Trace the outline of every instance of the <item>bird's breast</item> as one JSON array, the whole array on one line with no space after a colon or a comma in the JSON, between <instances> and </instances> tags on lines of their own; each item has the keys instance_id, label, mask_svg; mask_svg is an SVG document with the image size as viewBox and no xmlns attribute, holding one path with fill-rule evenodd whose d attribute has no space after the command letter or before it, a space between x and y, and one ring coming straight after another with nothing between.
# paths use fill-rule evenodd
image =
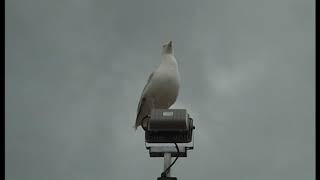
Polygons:
<instances>
[{"instance_id":1,"label":"bird's breast","mask_svg":"<svg viewBox=\"0 0 320 180\"><path fill-rule=\"evenodd\" d=\"M153 100L156 107L157 108L169 108L176 100L178 96L180 84L180 80L179 73L174 69L168 70L167 68L167 71L161 71L160 73L156 73L154 79L152 87L152 89L150 89L150 96Z\"/></svg>"}]
</instances>

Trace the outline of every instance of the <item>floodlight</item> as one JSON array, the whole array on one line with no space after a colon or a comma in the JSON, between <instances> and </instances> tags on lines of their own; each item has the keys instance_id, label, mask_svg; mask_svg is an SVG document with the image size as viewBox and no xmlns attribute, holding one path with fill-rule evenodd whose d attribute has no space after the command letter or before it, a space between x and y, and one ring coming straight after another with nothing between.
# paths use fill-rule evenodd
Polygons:
<instances>
[{"instance_id":1,"label":"floodlight","mask_svg":"<svg viewBox=\"0 0 320 180\"><path fill-rule=\"evenodd\" d=\"M193 121L189 116L185 109L155 109L151 111L149 122L148 120L145 135L145 141L149 143L188 143L192 141L192 132L194 128Z\"/></svg>"},{"instance_id":2,"label":"floodlight","mask_svg":"<svg viewBox=\"0 0 320 180\"><path fill-rule=\"evenodd\" d=\"M170 177L170 170L171 166L175 163L178 157L187 157L187 151L193 149L194 144L193 139L193 131L195 128L193 124L193 120L188 114L186 109L153 109L148 117L148 118L143 128L145 131L145 145L149 152L150 157L164 157L164 170L160 177L156 180L177 180L177 177ZM176 157L172 164L171 162L171 158Z\"/></svg>"}]
</instances>

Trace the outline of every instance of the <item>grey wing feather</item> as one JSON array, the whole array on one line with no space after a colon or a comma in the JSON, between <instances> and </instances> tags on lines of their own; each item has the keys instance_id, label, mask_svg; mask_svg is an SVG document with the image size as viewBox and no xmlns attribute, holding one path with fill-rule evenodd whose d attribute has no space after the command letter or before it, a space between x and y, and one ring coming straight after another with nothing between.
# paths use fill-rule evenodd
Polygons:
<instances>
[{"instance_id":1,"label":"grey wing feather","mask_svg":"<svg viewBox=\"0 0 320 180\"><path fill-rule=\"evenodd\" d=\"M137 118L138 116L140 111L143 103L145 99L144 97L143 97L147 86L148 86L151 81L152 78L154 74L154 72L152 72L149 76L148 80L146 84L147 85L145 85L140 98L138 107L137 112Z\"/></svg>"},{"instance_id":2,"label":"grey wing feather","mask_svg":"<svg viewBox=\"0 0 320 180\"><path fill-rule=\"evenodd\" d=\"M146 98L143 96L145 96L145 92L148 85L149 86L150 83L153 76L154 72L152 72L149 77L147 82L143 90L140 98L138 107L137 112L136 121L134 127L136 130L137 128L140 124L141 118L140 120L141 116L140 118L143 109L144 103L145 105Z\"/></svg>"}]
</instances>

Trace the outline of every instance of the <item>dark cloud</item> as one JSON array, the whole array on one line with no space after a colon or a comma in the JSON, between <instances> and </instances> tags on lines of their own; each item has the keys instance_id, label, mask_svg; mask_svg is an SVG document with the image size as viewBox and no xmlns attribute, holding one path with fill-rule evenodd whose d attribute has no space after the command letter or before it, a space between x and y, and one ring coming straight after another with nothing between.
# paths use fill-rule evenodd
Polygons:
<instances>
[{"instance_id":1,"label":"dark cloud","mask_svg":"<svg viewBox=\"0 0 320 180\"><path fill-rule=\"evenodd\" d=\"M107 1L103 0L79 1L12 0L6 2L6 48L6 88L6 147L6 179L14 180L23 179L29 180L52 179L72 180L99 179L151 179L159 176L162 169L162 160L149 158L144 146L142 130L135 132L132 127L140 94L149 74L160 62L161 44L173 39L182 79L182 88L175 107L188 109L196 122L195 147L187 159L180 159L171 173L181 179L218 179L222 180L237 179L280 179L289 180L314 179L315 145L314 120L315 107L314 40L314 1L281 0L261 1L254 0L234 1L167 1Z\"/></svg>"}]
</instances>

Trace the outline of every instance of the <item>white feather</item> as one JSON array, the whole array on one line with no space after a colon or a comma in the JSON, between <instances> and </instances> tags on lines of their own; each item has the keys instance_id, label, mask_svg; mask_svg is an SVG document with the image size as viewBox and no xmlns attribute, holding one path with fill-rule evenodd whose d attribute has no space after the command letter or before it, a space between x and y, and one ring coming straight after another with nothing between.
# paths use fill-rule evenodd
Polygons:
<instances>
[{"instance_id":1,"label":"white feather","mask_svg":"<svg viewBox=\"0 0 320 180\"><path fill-rule=\"evenodd\" d=\"M150 75L147 83L145 86L140 99L138 107L137 114L136 122L134 127L136 128L141 125L142 121L145 116L149 115L152 109L155 108L168 109L171 105L175 103L179 93L180 83L180 77L177 62L173 53L171 42L168 43L170 44L164 45L164 49L162 55L162 62L154 72Z\"/></svg>"}]
</instances>

